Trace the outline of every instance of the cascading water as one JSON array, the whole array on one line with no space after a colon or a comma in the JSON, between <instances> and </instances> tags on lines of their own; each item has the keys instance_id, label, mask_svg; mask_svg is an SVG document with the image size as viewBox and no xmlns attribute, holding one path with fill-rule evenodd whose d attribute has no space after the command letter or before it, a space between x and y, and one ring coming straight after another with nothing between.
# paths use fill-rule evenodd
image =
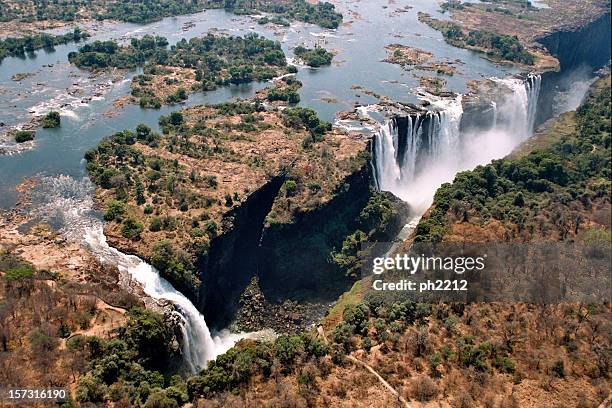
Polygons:
<instances>
[{"instance_id":1,"label":"cascading water","mask_svg":"<svg viewBox=\"0 0 612 408\"><path fill-rule=\"evenodd\" d=\"M494 127L505 126L506 130L515 134L522 141L530 137L533 131L536 118L537 107L541 84L541 77L538 75L530 75L524 80L513 78L506 78L504 79L492 78L492 80L510 89L512 93L509 98L506 98L501 115L503 119L503 123L499 123L499 114L495 120Z\"/></svg>"},{"instance_id":2,"label":"cascading water","mask_svg":"<svg viewBox=\"0 0 612 408\"><path fill-rule=\"evenodd\" d=\"M137 282L141 285L143 290L147 295L156 300L167 300L174 305L179 316L181 329L183 336L182 351L190 371L194 373L205 366L206 362L215 358L217 347L205 322L204 318L190 301L167 281L160 276L157 270L136 256L124 254L108 245L101 226L98 226L87 231L84 238L91 251L95 255L104 263L116 265L120 271L127 273Z\"/></svg>"},{"instance_id":3,"label":"cascading water","mask_svg":"<svg viewBox=\"0 0 612 408\"><path fill-rule=\"evenodd\" d=\"M203 316L190 301L159 274L157 270L136 256L125 254L110 246L104 235L101 221L91 215L93 206L92 195L95 186L86 178L77 180L67 176L42 178L40 182L41 187L37 190L33 200L35 207L31 212L35 219L47 221L59 228L61 233L68 238L80 242L84 240L92 253L104 263L117 266L120 272L127 275L141 286L146 295L156 301L166 301L172 303L179 318L180 329L182 333L181 346L186 365L191 372L195 373L218 355L228 350L239 338L258 336L254 333L248 334L233 334L226 330L212 336Z\"/></svg>"},{"instance_id":4,"label":"cascading water","mask_svg":"<svg viewBox=\"0 0 612 408\"><path fill-rule=\"evenodd\" d=\"M458 96L454 99L437 99L433 97L429 100L432 110L413 114L407 117L394 117L381 126L375 138L373 147L375 180L377 187L381 190L389 191L410 204L415 214L422 214L431 204L435 192L442 183L451 181L457 173L506 155L520 143L530 137L534 128L541 78L537 75L530 75L524 80L513 78L501 79L493 78L492 81L507 90L499 100L490 102L493 112L493 122L488 130L465 133L459 131L463 114L462 95Z\"/></svg>"}]
</instances>

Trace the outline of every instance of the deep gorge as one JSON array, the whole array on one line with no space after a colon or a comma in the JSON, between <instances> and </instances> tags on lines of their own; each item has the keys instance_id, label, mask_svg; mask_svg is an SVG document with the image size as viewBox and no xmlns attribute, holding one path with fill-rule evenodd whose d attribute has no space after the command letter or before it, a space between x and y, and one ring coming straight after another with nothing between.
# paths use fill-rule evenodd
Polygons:
<instances>
[{"instance_id":1,"label":"deep gorge","mask_svg":"<svg viewBox=\"0 0 612 408\"><path fill-rule=\"evenodd\" d=\"M424 211L429 204L403 188L420 174L435 172L431 167L432 159L439 162L453 157L466 146L466 135L501 130L504 134L518 136L512 143L517 143L529 137L533 128L553 116L552 94L559 91L567 75L585 63L596 69L606 64L610 57L610 15L606 14L581 29L555 32L539 40L560 60L560 70L518 80L499 80L500 84L508 90L491 100L473 104L459 99L441 105L439 111L393 117L383 128L388 134L387 150L394 144L395 169L380 161L384 148L379 137L375 137L372 151L374 166L367 165L347 179L345 191L340 191L330 202L314 211L298 215L293 223L265 226L265 220L284 180L282 175L273 179L228 216L226 221L234 225L229 232L213 240L208 258L198 265L202 281L198 305L212 328L224 328L231 322L238 308L238 298L253 276L258 276L261 288L267 299L274 301L285 300L332 302L347 288L351 281L335 273L328 260L329 255L354 228L355 220L371 195L372 187L391 192L409 204L413 211ZM405 224L408 214L406 210L392 225L381 240L392 240ZM506 155L508 151L500 151L485 160ZM398 177L399 185L389 181L389 177ZM588 40L593 40L588 47L580 46ZM380 174L391 171L386 180ZM474 157L474 165L483 160ZM434 180L427 188L437 185Z\"/></svg>"}]
</instances>

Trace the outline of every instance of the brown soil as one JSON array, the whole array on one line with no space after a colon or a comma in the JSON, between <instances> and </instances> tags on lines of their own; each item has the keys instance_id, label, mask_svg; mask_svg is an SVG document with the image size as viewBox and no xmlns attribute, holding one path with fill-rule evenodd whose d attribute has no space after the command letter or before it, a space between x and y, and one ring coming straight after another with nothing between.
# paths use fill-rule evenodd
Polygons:
<instances>
[{"instance_id":1,"label":"brown soil","mask_svg":"<svg viewBox=\"0 0 612 408\"><path fill-rule=\"evenodd\" d=\"M188 234L191 227L190 220L205 217L216 222L221 233L232 225L222 222L233 206L237 206L274 177L284 171L288 171L291 178L296 181L297 189L290 195L283 193L276 198L267 221L277 223L291 223L295 214L312 210L330 201L346 178L360 168L360 154L366 150L368 139L361 134L349 134L336 129L326 134L323 141L315 143L306 150L302 145L308 131L284 127L280 111L271 111L254 114L260 118L256 129L249 131L239 130L242 123L240 115L220 115L214 107L193 107L183 111L187 124L191 126L203 119L207 128L223 129L222 136L208 136L204 129L190 136L191 142L204 146L217 146L218 152L202 157L193 157L176 151L170 152L164 139L157 149L137 142L133 147L142 153L145 159L160 158L171 162L176 161L183 176L177 179L176 191L182 191L189 195L207 198L210 204L206 207L191 206L187 211L179 211L179 202L170 196L153 205L147 196L147 203L151 203L155 209L155 214L145 215L142 206L135 205L134 198L130 198L128 214L141 222L145 227L138 241L123 238L120 224L115 222L107 223L105 231L113 245L148 258L155 243L163 239L167 239L188 250L192 240ZM154 216L174 216L179 219L178 228L172 231L150 232L148 226ZM98 189L96 196L101 205L114 196L115 190ZM232 196L234 205L226 206L227 195ZM216 186L210 186L205 180L212 178L216 180ZM189 176L191 172L199 181L191 182Z\"/></svg>"},{"instance_id":2,"label":"brown soil","mask_svg":"<svg viewBox=\"0 0 612 408\"><path fill-rule=\"evenodd\" d=\"M533 9L528 9L521 6L520 2L509 0L495 1L495 7L491 7L491 3L473 4L464 3L464 8L450 10L453 21L463 26L465 30L475 30L488 31L511 36L517 36L520 41L536 58L535 68L542 71L558 67L558 61L537 43L538 38L555 31L563 31L581 27L598 18L604 13L610 10L609 2L598 0L547 0L546 4L551 8ZM487 51L476 48L477 51ZM500 12L503 8L507 12ZM425 16L424 22L429 17Z\"/></svg>"}]
</instances>

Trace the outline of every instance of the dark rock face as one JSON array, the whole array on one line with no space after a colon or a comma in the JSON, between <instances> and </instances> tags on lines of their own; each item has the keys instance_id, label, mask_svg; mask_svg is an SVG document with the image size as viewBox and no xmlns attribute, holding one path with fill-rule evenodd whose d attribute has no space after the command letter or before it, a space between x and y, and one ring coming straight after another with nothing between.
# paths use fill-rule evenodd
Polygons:
<instances>
[{"instance_id":1,"label":"dark rock face","mask_svg":"<svg viewBox=\"0 0 612 408\"><path fill-rule=\"evenodd\" d=\"M285 178L283 175L275 178L251 195L241 206L236 209L223 221L232 225L230 230L212 241L208 257L199 264L202 284L200 288L200 309L206 317L208 325L219 328L226 326L237 309L239 296L257 271L257 262L259 251L259 243L265 218L269 212Z\"/></svg>"},{"instance_id":2,"label":"dark rock face","mask_svg":"<svg viewBox=\"0 0 612 408\"><path fill-rule=\"evenodd\" d=\"M320 303L298 302L288 299L280 303L268 302L259 285L259 279L254 277L241 295L239 302L239 307L233 328L239 331L256 331L270 328L279 333L285 333L298 334L308 329L322 318L329 307L329 303Z\"/></svg>"},{"instance_id":3,"label":"dark rock face","mask_svg":"<svg viewBox=\"0 0 612 408\"><path fill-rule=\"evenodd\" d=\"M357 218L371 197L373 180L370 163L366 163L361 169L348 177L333 199L318 209L296 215L293 224L275 224L265 228L264 221L284 181L284 177L278 177L249 197L231 216L232 229L213 241L207 262L200 266L202 283L200 291L200 308L206 317L208 325L214 328L225 328L236 316L241 296L253 278L257 276L259 289L267 302L275 304L297 302L303 304L322 305L333 301L351 285L353 281L339 274L328 261L331 251L341 245L346 236L354 232ZM393 196L396 209L395 214L385 232L375 237L381 241L392 241L402 228L408 215L407 205ZM306 323L302 315L295 324L300 326Z\"/></svg>"},{"instance_id":4,"label":"dark rock face","mask_svg":"<svg viewBox=\"0 0 612 408\"><path fill-rule=\"evenodd\" d=\"M592 67L598 67L607 64L610 58L611 37L610 33L611 29L610 13L606 13L586 26L577 29L565 31L558 31L537 40L547 48L549 52L559 60L561 67L561 71L568 71L578 67L581 65L586 64Z\"/></svg>"},{"instance_id":5,"label":"dark rock face","mask_svg":"<svg viewBox=\"0 0 612 408\"><path fill-rule=\"evenodd\" d=\"M555 94L561 91L567 91L570 82L565 79L575 71L586 66L591 72L607 64L611 57L611 16L609 12L585 26L575 30L557 31L537 40L548 49L560 62L560 70L556 72L547 72L542 75L542 86L539 99L536 125L540 124L553 116L553 103Z\"/></svg>"}]
</instances>

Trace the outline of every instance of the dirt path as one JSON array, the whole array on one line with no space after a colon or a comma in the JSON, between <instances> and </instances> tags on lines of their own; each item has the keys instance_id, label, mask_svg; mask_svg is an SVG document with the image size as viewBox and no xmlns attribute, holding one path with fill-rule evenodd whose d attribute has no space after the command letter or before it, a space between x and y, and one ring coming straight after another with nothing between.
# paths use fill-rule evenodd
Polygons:
<instances>
[{"instance_id":1,"label":"dirt path","mask_svg":"<svg viewBox=\"0 0 612 408\"><path fill-rule=\"evenodd\" d=\"M403 397L375 370L371 366L364 362L351 355L347 355L347 359L355 364L363 367L371 373L376 376L380 383L388 389L393 395L397 397L404 407L409 408L411 407L407 400ZM317 332L326 343L329 343L322 326L317 326Z\"/></svg>"}]
</instances>

